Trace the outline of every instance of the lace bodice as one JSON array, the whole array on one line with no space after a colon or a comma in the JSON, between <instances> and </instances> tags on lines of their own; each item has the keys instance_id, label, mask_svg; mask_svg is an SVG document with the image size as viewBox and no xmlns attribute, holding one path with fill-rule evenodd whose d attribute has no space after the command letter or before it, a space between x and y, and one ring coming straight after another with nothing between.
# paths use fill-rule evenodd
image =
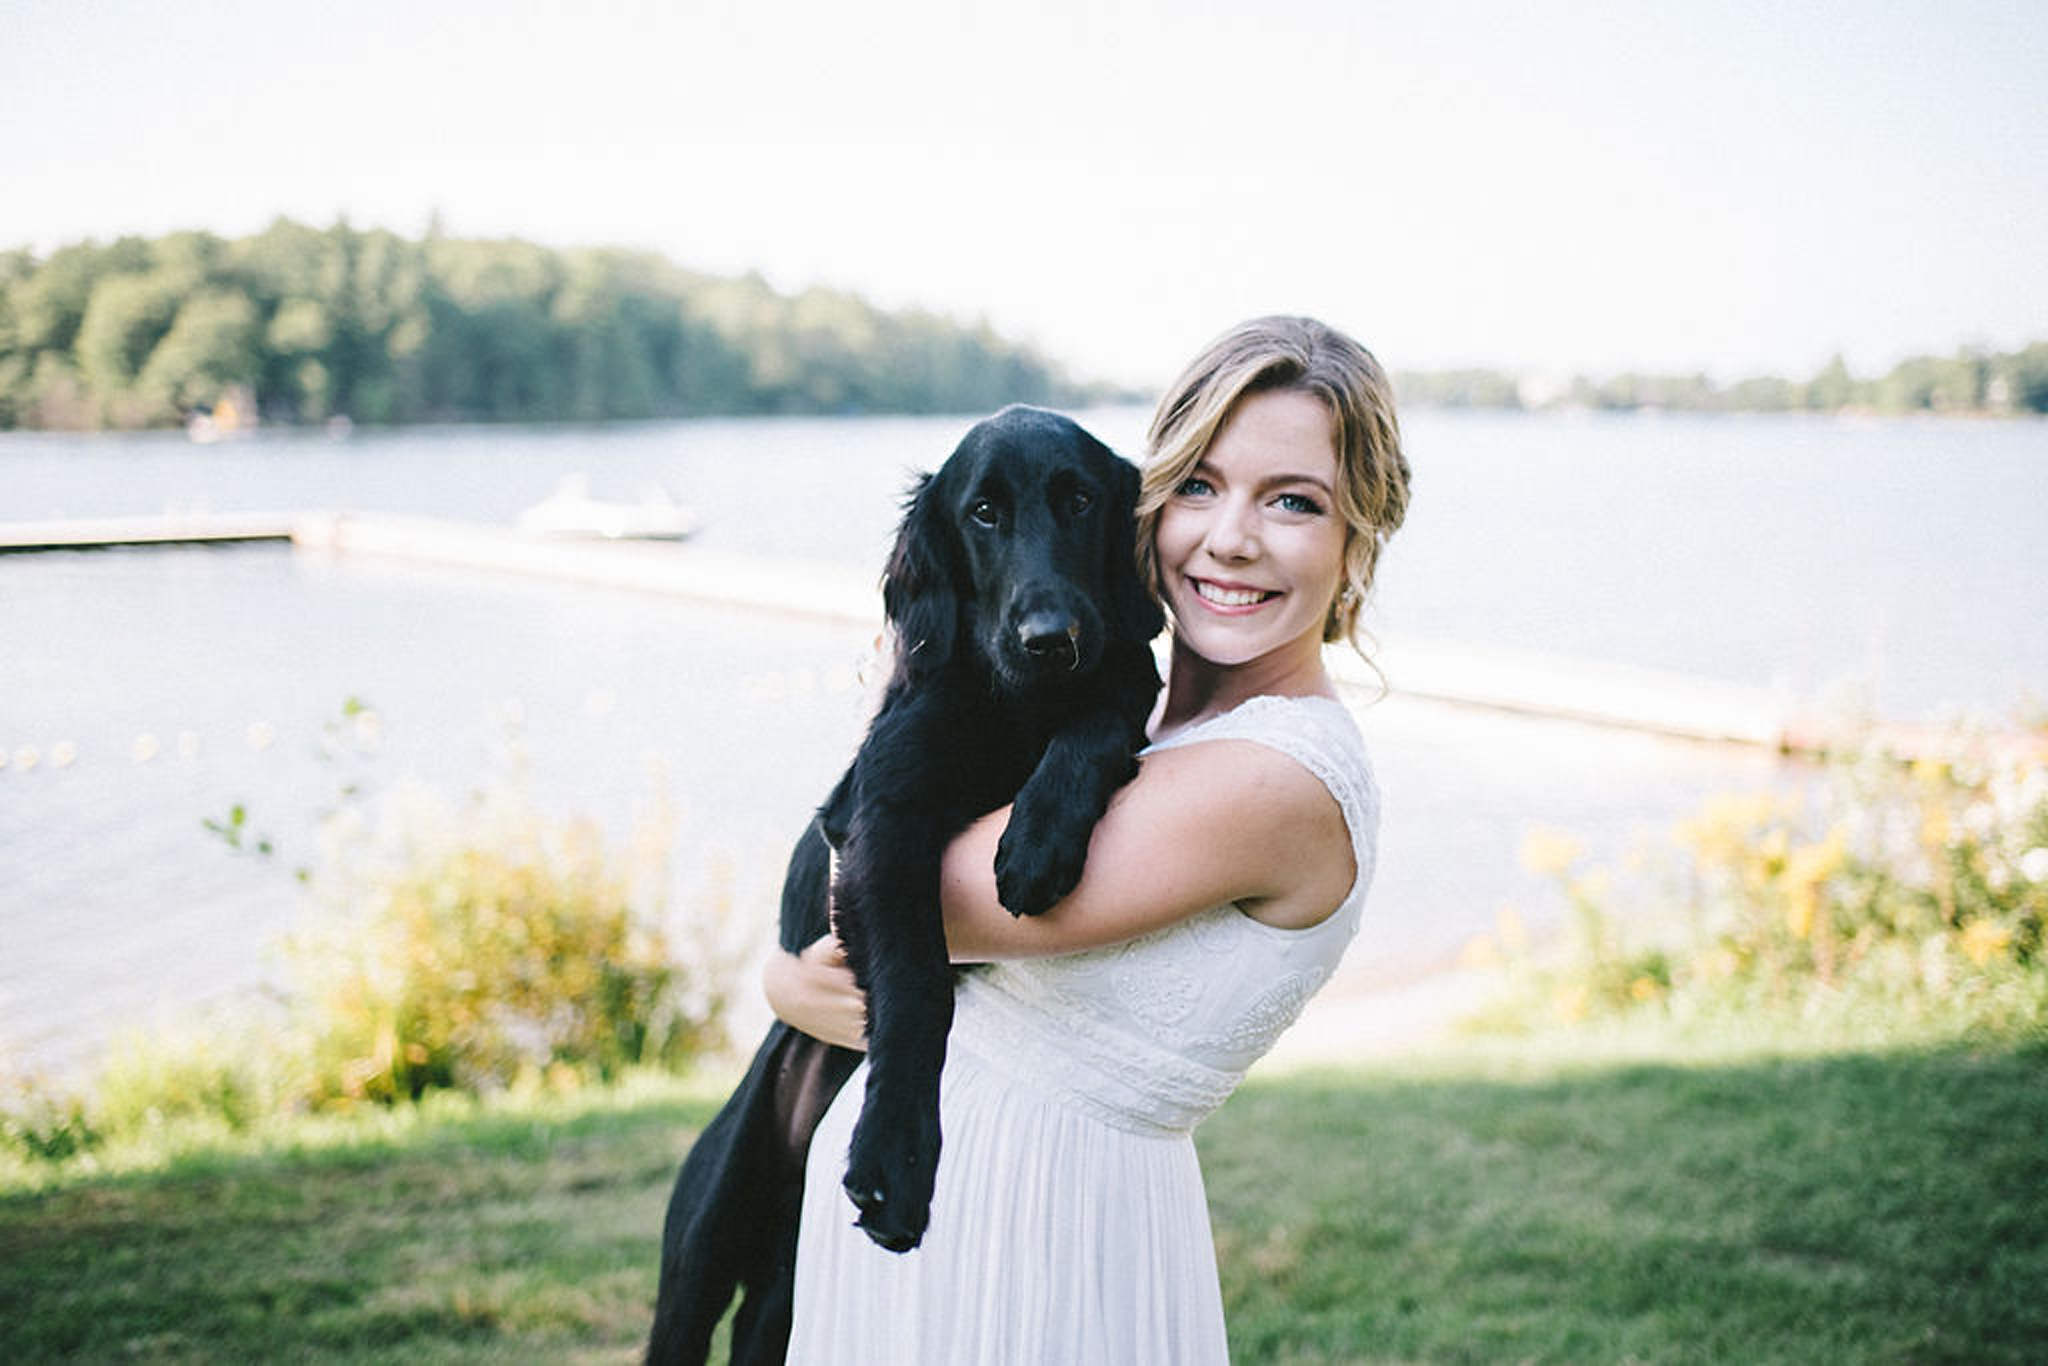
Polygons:
<instances>
[{"instance_id":1,"label":"lace bodice","mask_svg":"<svg viewBox=\"0 0 2048 1366\"><path fill-rule=\"evenodd\" d=\"M1142 1133L1183 1134L1218 1107L1330 976L1358 927L1373 868L1380 801L1361 737L1344 706L1330 699L1259 697L1175 735L1156 749L1220 739L1256 740L1300 762L1323 782L1341 806L1356 857L1357 879L1335 913L1314 927L1297 931L1270 927L1225 904L1128 943L1073 955L995 964L967 976L960 986L951 1046L1028 1086L1046 1090L1120 1128Z\"/></svg>"}]
</instances>

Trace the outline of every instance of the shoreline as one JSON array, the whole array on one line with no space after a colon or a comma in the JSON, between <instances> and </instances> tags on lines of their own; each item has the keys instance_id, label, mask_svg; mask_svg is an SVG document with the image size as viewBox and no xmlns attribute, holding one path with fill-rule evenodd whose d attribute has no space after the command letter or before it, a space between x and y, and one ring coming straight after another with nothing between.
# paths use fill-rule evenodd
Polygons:
<instances>
[{"instance_id":1,"label":"shoreline","mask_svg":"<svg viewBox=\"0 0 2048 1366\"><path fill-rule=\"evenodd\" d=\"M296 555L412 562L515 576L537 576L596 587L663 594L709 605L742 608L877 630L883 626L878 582L853 581L830 565L672 543L539 536L495 524L418 516L331 511L307 513L184 513L159 516L0 523L0 553L289 543ZM1328 651L1329 665L1341 684L1368 694L1380 689L1443 703L1639 730L1693 741L1763 747L1788 755L1823 755L1840 743L1830 726L1785 694L1697 675L1501 646L1391 635L1378 643L1376 668L1341 646ZM1885 739L1906 758L1921 753L1928 741L1921 726L1888 724Z\"/></svg>"}]
</instances>

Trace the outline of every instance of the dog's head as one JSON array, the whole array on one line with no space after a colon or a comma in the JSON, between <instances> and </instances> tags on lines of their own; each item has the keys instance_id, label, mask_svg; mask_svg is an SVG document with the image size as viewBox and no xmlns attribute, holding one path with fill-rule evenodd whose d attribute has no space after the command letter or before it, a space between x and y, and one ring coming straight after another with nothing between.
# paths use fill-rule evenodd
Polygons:
<instances>
[{"instance_id":1,"label":"dog's head","mask_svg":"<svg viewBox=\"0 0 2048 1366\"><path fill-rule=\"evenodd\" d=\"M978 653L998 687L1014 692L1090 671L1110 641L1149 641L1164 625L1160 608L1137 577L1133 518L1139 483L1137 471L1073 421L1050 411L1017 404L975 424L937 472L922 479L911 495L884 578L884 606L898 636L899 667L912 678L946 666L963 649Z\"/></svg>"}]
</instances>

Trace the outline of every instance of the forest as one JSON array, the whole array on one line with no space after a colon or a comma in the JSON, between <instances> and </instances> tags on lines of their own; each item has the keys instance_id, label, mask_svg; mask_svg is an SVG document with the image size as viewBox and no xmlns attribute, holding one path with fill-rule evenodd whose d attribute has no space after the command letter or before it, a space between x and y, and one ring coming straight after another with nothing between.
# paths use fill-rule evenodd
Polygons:
<instances>
[{"instance_id":1,"label":"forest","mask_svg":"<svg viewBox=\"0 0 2048 1366\"><path fill-rule=\"evenodd\" d=\"M983 412L1016 400L1066 406L1149 397L1071 379L1057 363L980 325L917 311L883 311L853 293L820 288L782 294L756 274L729 277L693 272L650 252L603 247L556 249L516 239L453 239L432 228L417 240L341 222L323 230L281 218L260 234L232 240L201 231L66 245L41 258L26 248L0 253L0 429L141 429L219 419L221 425L645 419L702 415ZM1493 369L1396 372L1397 389L1406 405L1515 409L1870 412L1999 415L2048 413L2048 341L2007 353L1975 348L1903 360L1883 375L1856 376L1839 357L1808 379L1757 377L1721 385L1704 374L1539 378Z\"/></svg>"},{"instance_id":2,"label":"forest","mask_svg":"<svg viewBox=\"0 0 2048 1366\"><path fill-rule=\"evenodd\" d=\"M239 422L587 421L728 414L983 411L1014 401L1076 405L1111 395L1070 383L1052 362L988 329L921 312L883 312L855 295L819 288L783 295L758 276L720 277L687 271L652 253L608 248L559 250L519 240L462 240L430 231L419 240L339 223L324 230L281 219L259 234L231 241L203 231L67 245L40 259L25 249L0 254L0 429L129 429L174 425L217 410Z\"/></svg>"},{"instance_id":3,"label":"forest","mask_svg":"<svg viewBox=\"0 0 2048 1366\"><path fill-rule=\"evenodd\" d=\"M2048 413L2048 342L2035 342L2009 353L1966 347L1946 356L1923 355L1904 358L1882 374L1857 376L1839 355L1805 380L1761 375L1723 384L1704 374L1623 374L1601 377L1537 378L1489 368L1399 374L1397 386L1403 402L1426 406L1519 409L1661 410L1723 412L1794 412L2003 416Z\"/></svg>"}]
</instances>

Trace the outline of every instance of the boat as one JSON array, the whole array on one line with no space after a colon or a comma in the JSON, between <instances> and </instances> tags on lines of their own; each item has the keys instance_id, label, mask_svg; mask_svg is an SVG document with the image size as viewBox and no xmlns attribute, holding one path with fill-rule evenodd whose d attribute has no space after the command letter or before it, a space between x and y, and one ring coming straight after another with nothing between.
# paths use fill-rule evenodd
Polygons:
<instances>
[{"instance_id":1,"label":"boat","mask_svg":"<svg viewBox=\"0 0 2048 1366\"><path fill-rule=\"evenodd\" d=\"M547 498L522 511L516 522L521 531L536 535L570 538L680 540L696 532L699 519L691 509L675 502L664 489L651 485L643 489L636 502L608 501L592 497L588 476L580 472L566 476Z\"/></svg>"}]
</instances>

